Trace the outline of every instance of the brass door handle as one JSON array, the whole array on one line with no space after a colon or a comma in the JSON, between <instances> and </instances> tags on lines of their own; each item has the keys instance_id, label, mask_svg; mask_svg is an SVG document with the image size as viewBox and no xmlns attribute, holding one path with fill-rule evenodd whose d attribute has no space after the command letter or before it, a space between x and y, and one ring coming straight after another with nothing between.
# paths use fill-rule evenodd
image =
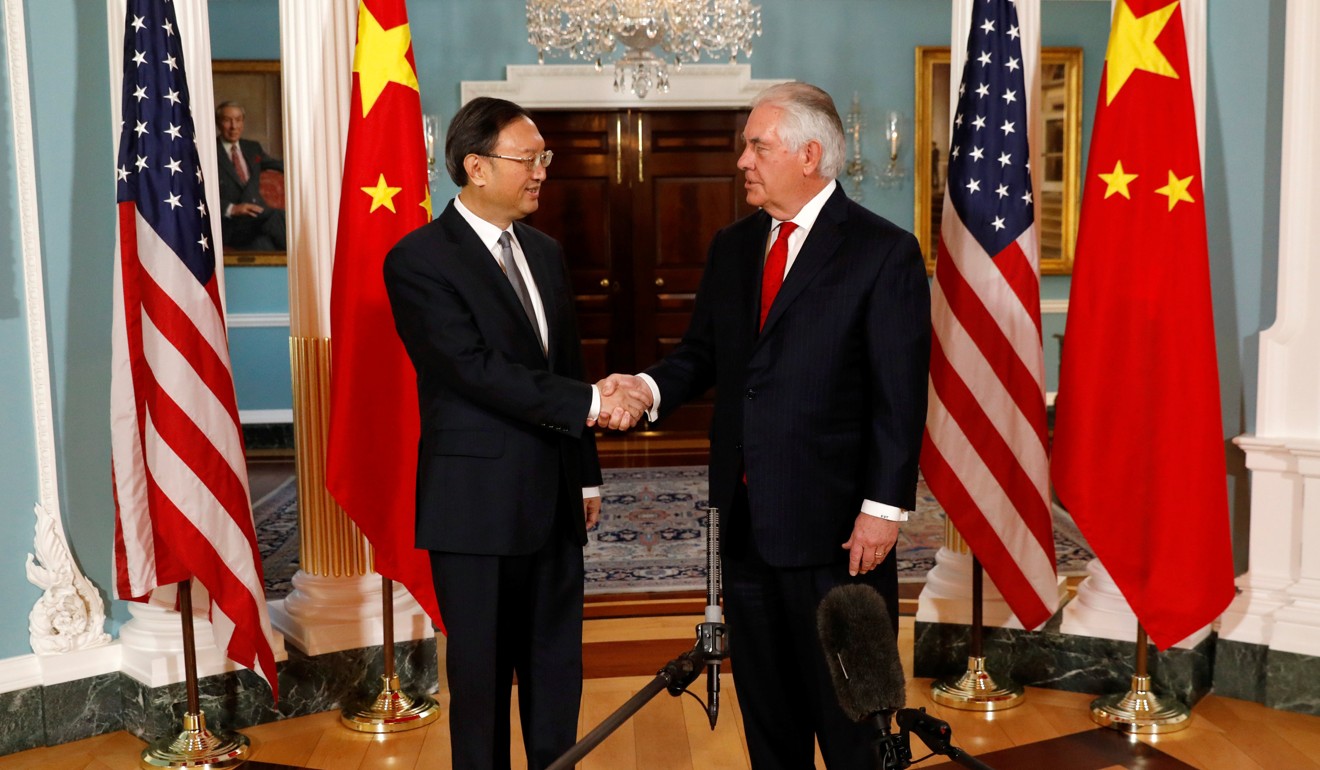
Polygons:
<instances>
[{"instance_id":1,"label":"brass door handle","mask_svg":"<svg viewBox=\"0 0 1320 770\"><path fill-rule=\"evenodd\" d=\"M657 277L654 282L655 286L658 288L663 288L665 284L665 280L661 277Z\"/></svg>"},{"instance_id":2,"label":"brass door handle","mask_svg":"<svg viewBox=\"0 0 1320 770\"><path fill-rule=\"evenodd\" d=\"M611 282L609 278L603 278L600 282L600 287L604 289L609 289L611 285Z\"/></svg>"}]
</instances>

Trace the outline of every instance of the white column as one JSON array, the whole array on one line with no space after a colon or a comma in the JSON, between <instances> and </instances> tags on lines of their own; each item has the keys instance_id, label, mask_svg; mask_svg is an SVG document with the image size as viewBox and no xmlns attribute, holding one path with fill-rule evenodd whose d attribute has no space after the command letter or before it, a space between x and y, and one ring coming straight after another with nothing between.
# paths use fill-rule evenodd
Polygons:
<instances>
[{"instance_id":1,"label":"white column","mask_svg":"<svg viewBox=\"0 0 1320 770\"><path fill-rule=\"evenodd\" d=\"M281 0L280 11L286 178L291 339L316 360L307 367L295 367L294 378L314 373L329 375L320 356L328 356L331 287L344 155L347 141L358 0ZM293 577L293 590L287 598L271 604L271 624L287 636L290 643L310 655L377 645L383 642L382 580L376 573L362 573L332 553L317 575L300 570ZM393 599L395 642L432 637L429 618L402 585L395 583ZM299 438L300 450L315 456L300 458L300 472L315 471L318 482L324 475L324 437L320 419L309 419L310 431ZM322 488L313 491L324 499L305 499L307 508L333 506L332 516L343 516ZM303 398L322 399L326 393L308 385L301 392ZM323 418L329 403L320 402L310 409L313 418ZM353 543L338 543L337 548L356 551L359 534L352 532ZM300 494L310 490L300 483Z\"/></svg>"},{"instance_id":2,"label":"white column","mask_svg":"<svg viewBox=\"0 0 1320 770\"><path fill-rule=\"evenodd\" d=\"M1290 0L1287 7L1282 144L1277 318L1261 336L1256 435L1239 437L1252 477L1249 571L1238 579L1240 593L1222 619L1221 638L1320 656L1320 489L1317 453L1320 443L1320 317L1311 307L1320 293L1320 270L1315 266L1314 244L1320 243L1320 174L1320 95L1314 86L1320 79L1320 6L1310 0Z\"/></svg>"},{"instance_id":3,"label":"white column","mask_svg":"<svg viewBox=\"0 0 1320 770\"><path fill-rule=\"evenodd\" d=\"M927 575L925 584L918 598L917 622L948 623L970 625L972 621L972 589L973 555L942 547L936 552L936 564ZM996 627L1022 629L1022 625L988 575L983 575L982 622L984 627Z\"/></svg>"}]
</instances>

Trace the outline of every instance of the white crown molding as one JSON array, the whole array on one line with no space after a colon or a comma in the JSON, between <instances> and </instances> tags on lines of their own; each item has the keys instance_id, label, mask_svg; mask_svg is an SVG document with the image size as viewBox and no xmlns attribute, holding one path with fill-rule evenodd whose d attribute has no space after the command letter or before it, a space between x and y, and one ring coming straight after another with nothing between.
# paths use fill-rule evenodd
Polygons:
<instances>
[{"instance_id":1,"label":"white crown molding","mask_svg":"<svg viewBox=\"0 0 1320 770\"><path fill-rule=\"evenodd\" d=\"M1042 314L1068 314L1069 299L1042 299L1040 302L1040 310Z\"/></svg>"},{"instance_id":2,"label":"white crown molding","mask_svg":"<svg viewBox=\"0 0 1320 770\"><path fill-rule=\"evenodd\" d=\"M34 552L27 555L26 574L29 581L45 591L29 614L30 645L38 653L64 652L107 644L111 639L103 630L105 614L100 595L86 578L71 555L60 512L42 258L24 11L23 0L5 0L4 7L16 184L19 207L19 230L23 261L23 274L39 499L34 503L35 523Z\"/></svg>"},{"instance_id":3,"label":"white crown molding","mask_svg":"<svg viewBox=\"0 0 1320 770\"><path fill-rule=\"evenodd\" d=\"M506 67L506 79L502 81L462 81L460 102L465 103L480 95L506 99L532 109L587 107L608 108L697 108L746 107L759 91L784 80L753 80L748 64L692 64L670 70L671 89L666 94L655 90L643 99L628 91L614 91L612 68L597 69L592 65L511 65Z\"/></svg>"},{"instance_id":4,"label":"white crown molding","mask_svg":"<svg viewBox=\"0 0 1320 770\"><path fill-rule=\"evenodd\" d=\"M288 327L290 323L290 313L231 313L226 316L226 324L230 329L239 328L257 328Z\"/></svg>"}]
</instances>

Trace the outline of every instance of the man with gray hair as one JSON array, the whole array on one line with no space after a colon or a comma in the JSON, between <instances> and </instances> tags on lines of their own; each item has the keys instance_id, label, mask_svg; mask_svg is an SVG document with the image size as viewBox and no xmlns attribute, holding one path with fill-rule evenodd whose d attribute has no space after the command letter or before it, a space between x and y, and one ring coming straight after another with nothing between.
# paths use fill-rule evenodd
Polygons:
<instances>
[{"instance_id":1,"label":"man with gray hair","mask_svg":"<svg viewBox=\"0 0 1320 770\"><path fill-rule=\"evenodd\" d=\"M830 768L873 767L871 732L849 720L838 705L816 631L816 608L829 589L847 583L868 583L880 592L897 629L897 574L894 550L899 524L913 508L926 410L930 336L929 287L919 246L913 236L848 199L835 180L843 165L845 148L842 123L830 95L815 86L793 82L770 87L756 98L744 131L745 148L739 160L748 202L761 210L722 229L712 240L690 327L676 350L640 375L612 375L602 392L620 388L645 394L653 421L716 386L709 475L711 505L721 508L723 576L733 675L755 770L813 767L813 736Z\"/></svg>"}]
</instances>

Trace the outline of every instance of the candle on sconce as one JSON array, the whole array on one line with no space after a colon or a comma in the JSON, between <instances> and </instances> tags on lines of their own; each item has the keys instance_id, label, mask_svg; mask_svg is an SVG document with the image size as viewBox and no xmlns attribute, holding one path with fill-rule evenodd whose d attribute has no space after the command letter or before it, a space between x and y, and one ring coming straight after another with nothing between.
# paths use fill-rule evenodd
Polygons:
<instances>
[{"instance_id":1,"label":"candle on sconce","mask_svg":"<svg viewBox=\"0 0 1320 770\"><path fill-rule=\"evenodd\" d=\"M900 123L900 117L898 113L892 111L887 115L886 128L886 132L889 139L890 149L890 158L891 162L896 161L899 153L900 135L899 127Z\"/></svg>"}]
</instances>

